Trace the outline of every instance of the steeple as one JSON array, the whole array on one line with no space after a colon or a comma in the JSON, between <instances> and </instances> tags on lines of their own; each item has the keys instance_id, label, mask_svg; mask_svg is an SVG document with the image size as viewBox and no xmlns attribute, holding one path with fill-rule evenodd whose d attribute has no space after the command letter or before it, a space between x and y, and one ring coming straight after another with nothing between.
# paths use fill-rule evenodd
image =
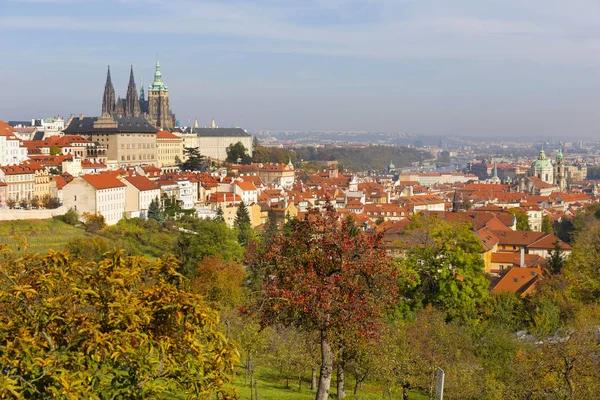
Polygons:
<instances>
[{"instance_id":1,"label":"steeple","mask_svg":"<svg viewBox=\"0 0 600 400\"><path fill-rule=\"evenodd\" d=\"M199 128L197 117L194 122L193 128L197 129L198 128Z\"/></svg>"},{"instance_id":2,"label":"steeple","mask_svg":"<svg viewBox=\"0 0 600 400\"><path fill-rule=\"evenodd\" d=\"M546 157L543 144L542 144L538 159L539 160L545 160L546 158Z\"/></svg>"},{"instance_id":3,"label":"steeple","mask_svg":"<svg viewBox=\"0 0 600 400\"><path fill-rule=\"evenodd\" d=\"M137 90L135 82L133 70L133 66L131 66L130 72L130 76L125 102L125 108L124 112L125 116L132 117L137 117L141 116L140 104L138 99Z\"/></svg>"},{"instance_id":4,"label":"steeple","mask_svg":"<svg viewBox=\"0 0 600 400\"><path fill-rule=\"evenodd\" d=\"M105 86L102 103L102 115L113 115L115 108L115 93L111 78L110 70L110 66L108 66L107 76Z\"/></svg>"},{"instance_id":5,"label":"steeple","mask_svg":"<svg viewBox=\"0 0 600 400\"><path fill-rule=\"evenodd\" d=\"M149 91L168 91L168 87L162 82L162 74L160 70L160 64L159 59L157 54L157 58L155 68L154 79L153 83L149 87Z\"/></svg>"},{"instance_id":6,"label":"steeple","mask_svg":"<svg viewBox=\"0 0 600 400\"><path fill-rule=\"evenodd\" d=\"M212 119L210 128L217 128L217 126L215 122L214 117L212 118L214 119Z\"/></svg>"},{"instance_id":7,"label":"steeple","mask_svg":"<svg viewBox=\"0 0 600 400\"><path fill-rule=\"evenodd\" d=\"M494 179L498 179L497 168L496 162L494 162L493 172L493 176L492 178Z\"/></svg>"},{"instance_id":8,"label":"steeple","mask_svg":"<svg viewBox=\"0 0 600 400\"><path fill-rule=\"evenodd\" d=\"M560 143L559 147L556 154L556 162L557 164L561 164L563 161L564 155L563 157L562 147L562 143Z\"/></svg>"}]
</instances>

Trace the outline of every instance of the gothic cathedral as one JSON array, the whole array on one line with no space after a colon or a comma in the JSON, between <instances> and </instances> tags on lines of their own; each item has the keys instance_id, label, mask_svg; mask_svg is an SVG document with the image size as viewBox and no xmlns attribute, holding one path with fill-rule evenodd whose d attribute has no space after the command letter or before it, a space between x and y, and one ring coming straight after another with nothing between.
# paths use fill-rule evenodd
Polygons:
<instances>
[{"instance_id":1,"label":"gothic cathedral","mask_svg":"<svg viewBox=\"0 0 600 400\"><path fill-rule=\"evenodd\" d=\"M175 116L172 112L169 105L168 88L162 81L162 74L160 70L160 64L157 56L156 66L153 83L148 88L148 97L146 100L143 83L141 85L140 94L138 98L132 66L130 72L130 77L125 99L121 99L120 95L115 101L115 91L111 79L110 66L108 70L102 103L102 116L125 117L145 117L153 126L164 129L176 127Z\"/></svg>"}]
</instances>

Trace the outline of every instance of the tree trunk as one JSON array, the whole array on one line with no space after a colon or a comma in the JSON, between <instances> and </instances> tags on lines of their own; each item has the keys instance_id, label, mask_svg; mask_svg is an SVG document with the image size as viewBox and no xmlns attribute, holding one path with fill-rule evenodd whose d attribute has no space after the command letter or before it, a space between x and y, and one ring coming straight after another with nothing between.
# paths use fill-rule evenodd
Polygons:
<instances>
[{"instance_id":1,"label":"tree trunk","mask_svg":"<svg viewBox=\"0 0 600 400\"><path fill-rule=\"evenodd\" d=\"M332 376L333 362L333 354L326 331L321 331L321 364L318 388L315 400L328 400Z\"/></svg>"},{"instance_id":2,"label":"tree trunk","mask_svg":"<svg viewBox=\"0 0 600 400\"><path fill-rule=\"evenodd\" d=\"M343 360L338 363L337 368L337 375L336 373L337 381L337 399L344 399L346 396L345 388L344 375L344 365Z\"/></svg>"},{"instance_id":3,"label":"tree trunk","mask_svg":"<svg viewBox=\"0 0 600 400\"><path fill-rule=\"evenodd\" d=\"M302 375L299 375L298 378L298 392L301 392L302 386Z\"/></svg>"},{"instance_id":4,"label":"tree trunk","mask_svg":"<svg viewBox=\"0 0 600 400\"><path fill-rule=\"evenodd\" d=\"M356 380L355 383L353 391L354 396L356 396L358 392L360 384L360 381Z\"/></svg>"},{"instance_id":5,"label":"tree trunk","mask_svg":"<svg viewBox=\"0 0 600 400\"><path fill-rule=\"evenodd\" d=\"M315 392L317 385L317 377L316 368L314 367L312 367L311 382L310 390Z\"/></svg>"}]
</instances>

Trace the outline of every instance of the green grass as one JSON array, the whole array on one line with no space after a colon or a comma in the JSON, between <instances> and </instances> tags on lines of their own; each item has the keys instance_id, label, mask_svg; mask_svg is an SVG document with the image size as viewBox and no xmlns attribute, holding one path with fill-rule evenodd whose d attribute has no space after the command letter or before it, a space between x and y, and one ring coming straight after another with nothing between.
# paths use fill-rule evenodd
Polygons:
<instances>
[{"instance_id":1,"label":"green grass","mask_svg":"<svg viewBox=\"0 0 600 400\"><path fill-rule=\"evenodd\" d=\"M289 381L289 388L286 388L286 380L280 378L277 373L272 370L261 367L255 377L257 382L258 396L258 400L309 400L315 398L315 392L310 391L310 382L307 375L302 383L302 390L298 392L298 379ZM356 396L352 395L354 381L347 378L346 385L346 400L378 400L389 399L383 395L383 388L372 385L366 384L361 388ZM244 369L240 367L233 383L235 387L240 395L240 399L245 400L251 399L250 390L249 386L244 385ZM418 392L412 391L409 398L411 400L428 400L428 397ZM335 398L336 392L335 376L332 380L330 394L330 398ZM399 399L402 397L398 395L393 399Z\"/></svg>"},{"instance_id":2,"label":"green grass","mask_svg":"<svg viewBox=\"0 0 600 400\"><path fill-rule=\"evenodd\" d=\"M37 253L44 254L51 250L62 250L71 239L85 237L88 235L82 227L74 227L59 220L51 219L43 220L30 220L0 221L0 243L8 245L15 253L21 254L25 252L22 242L26 239L27 247L26 252L32 254Z\"/></svg>"}]
</instances>

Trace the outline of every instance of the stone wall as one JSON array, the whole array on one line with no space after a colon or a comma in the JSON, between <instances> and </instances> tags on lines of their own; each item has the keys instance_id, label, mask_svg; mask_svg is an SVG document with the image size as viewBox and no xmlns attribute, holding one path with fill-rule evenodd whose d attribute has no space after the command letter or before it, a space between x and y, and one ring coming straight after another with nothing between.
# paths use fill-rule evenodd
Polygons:
<instances>
[{"instance_id":1,"label":"stone wall","mask_svg":"<svg viewBox=\"0 0 600 400\"><path fill-rule=\"evenodd\" d=\"M39 219L49 219L54 216L61 215L65 214L68 210L64 205L56 209L34 210L24 210L4 209L0 210L0 220L16 220Z\"/></svg>"}]
</instances>

